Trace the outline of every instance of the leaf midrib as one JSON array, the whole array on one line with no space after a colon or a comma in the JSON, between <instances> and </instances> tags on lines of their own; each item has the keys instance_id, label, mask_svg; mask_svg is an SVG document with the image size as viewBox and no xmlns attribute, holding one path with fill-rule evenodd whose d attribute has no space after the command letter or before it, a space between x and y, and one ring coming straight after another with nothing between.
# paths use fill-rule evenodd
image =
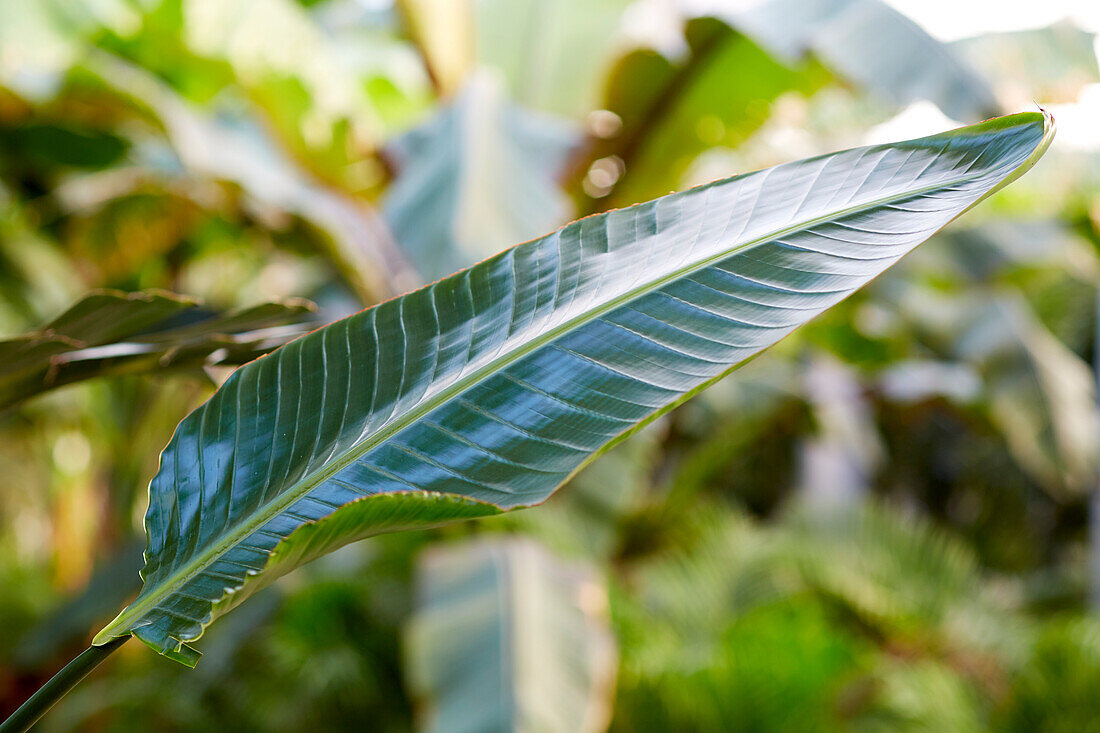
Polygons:
<instances>
[{"instance_id":1,"label":"leaf midrib","mask_svg":"<svg viewBox=\"0 0 1100 733\"><path fill-rule=\"evenodd\" d=\"M247 537L365 454L414 424L427 414L508 366L561 336L671 282L715 264L737 253L792 233L901 199L909 198L975 179L987 174L987 169L934 184L871 200L855 206L850 206L764 234L687 266L676 269L666 275L629 290L608 302L565 321L541 335L490 361L466 377L456 381L382 427L373 435L352 447L342 456L305 477L267 504L260 507L234 530L222 536L206 550L182 566L157 585L159 589L137 599L97 635L93 643L105 643L116 635L131 632L130 625L158 607L160 603ZM732 179L709 184L715 187Z\"/></svg>"}]
</instances>

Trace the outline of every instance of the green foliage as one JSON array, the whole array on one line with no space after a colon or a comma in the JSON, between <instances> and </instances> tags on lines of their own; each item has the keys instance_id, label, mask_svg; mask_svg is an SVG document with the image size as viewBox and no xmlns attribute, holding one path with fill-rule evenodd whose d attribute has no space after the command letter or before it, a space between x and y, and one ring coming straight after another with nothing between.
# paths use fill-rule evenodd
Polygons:
<instances>
[{"instance_id":1,"label":"green foliage","mask_svg":"<svg viewBox=\"0 0 1100 733\"><path fill-rule=\"evenodd\" d=\"M614 679L614 647L606 618L607 602L598 579L590 568L563 563L535 543L518 540L495 540L450 547L422 558L419 576L419 608L407 628L408 667L412 691L420 700L425 731L515 730L520 731L559 730L594 731L605 730L611 712L606 701Z\"/></svg>"},{"instance_id":2,"label":"green foliage","mask_svg":"<svg viewBox=\"0 0 1100 733\"><path fill-rule=\"evenodd\" d=\"M104 291L88 295L33 333L0 343L0 409L49 389L85 379L169 368L191 368L248 362L304 332L303 318L313 310L308 302L269 303L222 314L206 313L196 301L162 291L127 293Z\"/></svg>"},{"instance_id":3,"label":"green foliage","mask_svg":"<svg viewBox=\"0 0 1100 733\"><path fill-rule=\"evenodd\" d=\"M1095 618L1056 620L1037 637L1026 664L1017 674L1014 684L1015 693L1000 712L997 722L997 728L1009 731L1039 730L1048 731L1093 731L1098 729L1095 690L1100 681L1100 631Z\"/></svg>"},{"instance_id":4,"label":"green foliage","mask_svg":"<svg viewBox=\"0 0 1100 733\"><path fill-rule=\"evenodd\" d=\"M604 186L589 172L587 193L591 196L608 196L600 205L610 207L633 204L667 192L667 181L680 179L698 154L715 145L737 147L762 125L769 115L771 102L782 93L811 93L828 81L828 74L812 64L798 64L793 68L774 59L757 44L714 18L690 20L685 31L689 50L688 57L676 64L652 50L637 50L623 57L609 75L606 108L620 117L622 131L596 144L591 155L594 166L600 161L615 161L610 183ZM735 74L743 81L731 88L728 81Z\"/></svg>"},{"instance_id":5,"label":"green foliage","mask_svg":"<svg viewBox=\"0 0 1100 733\"><path fill-rule=\"evenodd\" d=\"M390 142L383 153L397 173L384 200L382 210L391 231L428 281L440 278L516 243L534 238L561 225L570 218L570 203L555 181L564 169L571 150L579 146L579 131L562 121L536 115L505 100L501 87L489 76L470 79L454 99L427 122Z\"/></svg>"},{"instance_id":6,"label":"green foliage","mask_svg":"<svg viewBox=\"0 0 1100 733\"><path fill-rule=\"evenodd\" d=\"M997 114L998 106L988 81L953 50L937 42L912 21L886 3L878 0L774 0L751 7L741 13L727 12L722 16L783 58L811 54L835 72L864 86L872 92L895 103L904 104L919 99L928 99L953 118L965 121L977 121ZM921 58L923 63L914 65L913 58Z\"/></svg>"},{"instance_id":7,"label":"green foliage","mask_svg":"<svg viewBox=\"0 0 1100 733\"><path fill-rule=\"evenodd\" d=\"M1092 730L1100 716L1094 612L1096 418L1094 385L1100 165L1066 110L1063 137L1031 172L762 356L601 454L535 510L514 513L449 495L508 485L520 474L468 447L440 453L469 480L421 466L415 477L448 495L416 491L372 495L294 530L218 612L252 596L202 636L203 662L192 670L127 644L41 720L41 730L273 731L450 729L515 708L550 729L681 730ZM143 521L163 447L193 408L226 401L228 368L311 328L295 297L317 302L318 323L337 321L576 217L798 158L922 133L893 133L940 114L964 121L1091 98L1085 86L1099 79L1092 36L1070 23L943 44L879 0L768 0L745 10L720 4L410 0L390 4L335 0L12 0L0 3L0 345L13 402L0 418L0 719L42 685L139 591ZM612 335L582 340L616 368L653 380L700 365L648 345L615 359ZM740 275L767 281L775 271L754 260L845 273L852 264L756 243L737 260ZM226 465L230 433L206 419L204 485ZM608 260L606 281L650 274L656 263L629 246ZM518 410L540 428L560 413L502 386L499 411ZM286 449L285 474L328 434L302 421L298 441L263 438ZM589 449L614 435L587 412L568 423ZM684 243L706 239L690 204L706 193L677 198ZM608 217L610 242L650 242L620 211ZM380 536L329 552L365 534L462 517L479 520ZM303 381L301 414L342 415ZM565 469L555 447L539 443L520 463ZM12 349L51 352L13 382ZM599 402L571 402L598 412L634 390L606 381ZM417 354L399 345L375 363L397 375ZM61 336L41 333L68 308L80 321ZM619 326L665 340L662 326L618 318ZM457 433L482 440L494 432L464 420ZM746 301L728 316L758 320L763 310ZM571 365L547 371L568 382L589 372ZM389 448L374 466L413 465ZM543 499L569 472L536 480ZM685 336L664 343L712 359ZM300 406L293 399L280 411L287 431ZM758 302L765 291L746 284L735 296ZM486 346L505 329L486 326L478 335ZM794 208L803 191L791 189L776 199ZM466 302L435 315L461 321ZM180 469L181 492L202 476Z\"/></svg>"},{"instance_id":8,"label":"green foliage","mask_svg":"<svg viewBox=\"0 0 1100 733\"><path fill-rule=\"evenodd\" d=\"M860 670L865 651L857 639L836 633L835 627L827 621L821 606L809 599L795 597L777 604L762 605L735 619L717 641L715 650L695 669L667 668L633 686L626 686L616 704L628 712L617 720L613 729L667 731L688 730L715 731L732 728L740 730L836 730L844 711L839 709L838 700Z\"/></svg>"},{"instance_id":9,"label":"green foliage","mask_svg":"<svg viewBox=\"0 0 1100 733\"><path fill-rule=\"evenodd\" d=\"M539 504L593 456L702 389L869 280L947 222L1027 170L1044 151L1053 132L1043 115L1023 114L893 146L848 151L722 181L617 212L591 217L507 251L439 282L327 326L235 372L212 398L181 423L151 484L144 586L137 599L95 637L94 645L131 633L161 653L193 666L199 654L191 645L211 622L279 575L350 541L387 531ZM859 170L864 180L850 189L843 184ZM908 179L897 180L903 166L912 165Z\"/></svg>"}]
</instances>

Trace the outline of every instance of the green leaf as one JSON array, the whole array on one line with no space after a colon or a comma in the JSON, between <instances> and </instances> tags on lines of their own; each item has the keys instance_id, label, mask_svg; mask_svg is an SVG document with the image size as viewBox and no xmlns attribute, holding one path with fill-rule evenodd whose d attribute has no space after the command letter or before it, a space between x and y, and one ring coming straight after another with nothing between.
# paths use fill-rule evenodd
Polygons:
<instances>
[{"instance_id":1,"label":"green leaf","mask_svg":"<svg viewBox=\"0 0 1100 733\"><path fill-rule=\"evenodd\" d=\"M330 325L236 371L210 400L182 421L151 484L144 588L138 598L95 638L96 645L130 633L160 652L192 664L199 654L189 646L211 621L279 574L348 541L389 530L539 504L595 455L704 388L873 278L928 236L1031 166L1052 139L1052 121L1029 112L913 141L845 151L731 178L630 208L584 219L510 249L443 280Z\"/></svg>"},{"instance_id":2,"label":"green leaf","mask_svg":"<svg viewBox=\"0 0 1100 733\"><path fill-rule=\"evenodd\" d=\"M1100 623L1092 613L1058 618L1047 624L1029 644L1027 659L1014 670L1012 685L1013 694L997 712L992 725L1001 730L1024 731L1036 728L1055 720L1061 730L1091 730L1100 716L1100 701L1095 693L1100 681Z\"/></svg>"},{"instance_id":3,"label":"green leaf","mask_svg":"<svg viewBox=\"0 0 1100 733\"><path fill-rule=\"evenodd\" d=\"M254 120L232 115L214 115L197 108L152 74L109 53L91 54L84 66L112 88L152 111L164 126L170 142L184 167L199 176L234 182L246 192L250 201L299 216L319 229L323 252L350 287L368 304L420 283L389 237L379 215L362 200L318 183L298 166Z\"/></svg>"},{"instance_id":4,"label":"green leaf","mask_svg":"<svg viewBox=\"0 0 1100 733\"><path fill-rule=\"evenodd\" d=\"M650 49L635 50L621 58L609 73L605 106L621 118L622 131L594 142L584 187L590 208L594 198L608 197L598 203L602 208L632 204L662 194L678 183L693 160L705 150L716 145L736 147L747 139L769 118L771 102L785 92L811 93L827 82L831 75L813 64L795 62L788 65L717 18L691 19L684 28L689 52L682 61L673 61ZM594 175L602 165L612 177L606 186Z\"/></svg>"},{"instance_id":5,"label":"green leaf","mask_svg":"<svg viewBox=\"0 0 1100 733\"><path fill-rule=\"evenodd\" d=\"M580 145L580 133L567 121L536 114L509 103L493 78L482 75L473 77L456 98L431 119L389 144L384 153L399 173L384 201L383 214L395 239L428 282L480 260L516 242L531 239L571 219L571 203L556 182L571 152Z\"/></svg>"},{"instance_id":6,"label":"green leaf","mask_svg":"<svg viewBox=\"0 0 1100 733\"><path fill-rule=\"evenodd\" d=\"M476 4L476 35L478 60L485 65L497 69L504 75L510 97L528 108L579 119L598 106L599 89L617 45L609 41L617 34L628 0L558 0L549 3L538 0L479 0Z\"/></svg>"},{"instance_id":7,"label":"green leaf","mask_svg":"<svg viewBox=\"0 0 1100 733\"><path fill-rule=\"evenodd\" d=\"M999 95L1014 102L1023 96L1028 101L1039 99L1046 103L1075 103L1083 87L1100 82L1100 69L1094 47L1096 34L1081 29L1072 20L1064 19L1048 27L1011 32L986 34L953 42L950 47L993 80Z\"/></svg>"},{"instance_id":8,"label":"green leaf","mask_svg":"<svg viewBox=\"0 0 1100 733\"><path fill-rule=\"evenodd\" d=\"M424 707L420 730L458 732L501 730L528 731L605 731L611 713L615 652L606 612L606 592L588 567L564 563L529 540L499 539L435 548L420 561L418 609L406 634L409 677L413 691Z\"/></svg>"},{"instance_id":9,"label":"green leaf","mask_svg":"<svg viewBox=\"0 0 1100 733\"><path fill-rule=\"evenodd\" d=\"M950 117L963 121L976 121L998 114L999 107L987 80L949 47L930 36L917 24L881 0L771 0L743 11L718 10L717 15L781 57L792 61L806 54L811 54L839 75L861 85L880 97L897 104L904 104L923 99L931 101Z\"/></svg>"},{"instance_id":10,"label":"green leaf","mask_svg":"<svg viewBox=\"0 0 1100 733\"><path fill-rule=\"evenodd\" d=\"M194 300L163 291L122 292L106 290L90 293L37 331L0 343L0 410L50 389L90 378L170 368L194 368L222 364L238 365L258 357L306 331L304 320L314 309L307 301L270 302L221 314L212 313Z\"/></svg>"},{"instance_id":11,"label":"green leaf","mask_svg":"<svg viewBox=\"0 0 1100 733\"><path fill-rule=\"evenodd\" d=\"M127 151L127 142L112 133L67 122L33 122L15 126L0 123L0 148L19 163L47 170L62 166L75 168L100 169L117 163Z\"/></svg>"},{"instance_id":12,"label":"green leaf","mask_svg":"<svg viewBox=\"0 0 1100 733\"><path fill-rule=\"evenodd\" d=\"M675 731L752 731L760 733L783 731L826 731L850 729L845 693L866 663L867 646L812 598L795 596L740 613L724 613L725 627L704 650L681 641L675 657L649 674L639 674L633 669L624 669L616 711L616 730ZM645 619L654 626L660 621Z\"/></svg>"},{"instance_id":13,"label":"green leaf","mask_svg":"<svg viewBox=\"0 0 1100 733\"><path fill-rule=\"evenodd\" d=\"M959 305L967 309L959 314L962 327L956 338L955 349L963 361L980 366L985 378L986 408L1020 466L1055 495L1067 496L1093 489L1100 455L1100 421L1096 412L1094 378L1087 362L1069 349L1037 320L1023 298L988 292L984 299L963 299Z\"/></svg>"},{"instance_id":14,"label":"green leaf","mask_svg":"<svg viewBox=\"0 0 1100 733\"><path fill-rule=\"evenodd\" d=\"M969 547L920 517L899 517L877 504L865 502L827 508L818 503L802 501L791 505L781 520L790 535L786 549L807 586L849 608L856 617L885 634L902 634L943 621L953 610L961 618L960 607L975 602L974 589L978 582L977 564Z\"/></svg>"}]
</instances>

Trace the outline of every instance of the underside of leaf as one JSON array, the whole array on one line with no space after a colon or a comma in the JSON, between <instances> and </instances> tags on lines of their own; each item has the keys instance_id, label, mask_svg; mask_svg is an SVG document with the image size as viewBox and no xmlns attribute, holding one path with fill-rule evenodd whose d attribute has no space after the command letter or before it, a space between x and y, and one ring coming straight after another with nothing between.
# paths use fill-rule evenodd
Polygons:
<instances>
[{"instance_id":1,"label":"underside of leaf","mask_svg":"<svg viewBox=\"0 0 1100 733\"><path fill-rule=\"evenodd\" d=\"M194 662L188 646L212 620L275 575L348 541L406 524L367 507L386 505L426 524L468 516L540 503L603 449L711 383L866 283L968 208L1027 169L1045 149L1053 132L1049 118L1029 112L918 140L845 151L740 176L577 222L504 252L469 269L316 331L237 371L210 400L180 423L151 485L144 587L139 597L94 639L97 645L130 632L160 652ZM294 539L320 523L332 535L321 541Z\"/></svg>"}]
</instances>

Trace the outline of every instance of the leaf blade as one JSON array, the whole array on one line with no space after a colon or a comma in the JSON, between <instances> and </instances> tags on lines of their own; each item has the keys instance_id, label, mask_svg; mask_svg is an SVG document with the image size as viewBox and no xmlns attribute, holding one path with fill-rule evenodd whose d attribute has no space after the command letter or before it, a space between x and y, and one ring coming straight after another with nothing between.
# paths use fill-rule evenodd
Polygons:
<instances>
[{"instance_id":1,"label":"leaf blade","mask_svg":"<svg viewBox=\"0 0 1100 733\"><path fill-rule=\"evenodd\" d=\"M264 303L219 314L206 309L199 302L165 291L154 290L130 292L100 289L87 294L54 319L35 331L0 342L0 411L50 389L93 378L165 368L195 368L215 364L242 364L305 332L315 306L301 299Z\"/></svg>"},{"instance_id":2,"label":"leaf blade","mask_svg":"<svg viewBox=\"0 0 1100 733\"><path fill-rule=\"evenodd\" d=\"M269 574L268 559L294 531L341 511L342 506L364 497L435 492L503 510L541 502L596 454L705 387L860 286L955 217L1020 173L1042 153L1053 132L1048 118L1032 112L914 141L846 151L737 177L577 222L428 286L321 329L237 371L209 401L181 422L151 486L144 588L138 598L96 637L95 644L131 632L162 653L194 659L187 647L216 616L225 596L243 597ZM371 533L365 525L349 541Z\"/></svg>"}]
</instances>

